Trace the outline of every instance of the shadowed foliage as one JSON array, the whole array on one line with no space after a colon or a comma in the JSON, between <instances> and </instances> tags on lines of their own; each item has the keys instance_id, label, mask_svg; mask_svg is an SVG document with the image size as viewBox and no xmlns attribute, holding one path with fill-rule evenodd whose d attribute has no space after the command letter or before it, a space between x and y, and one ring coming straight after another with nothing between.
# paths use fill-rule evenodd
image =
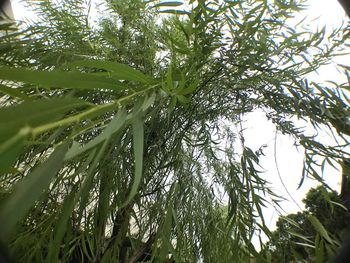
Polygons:
<instances>
[{"instance_id":1,"label":"shadowed foliage","mask_svg":"<svg viewBox=\"0 0 350 263\"><path fill-rule=\"evenodd\" d=\"M328 191L323 185L310 190L303 201L305 205L305 210L294 214L290 214L284 217L280 217L277 223L277 228L272 234L272 238L267 246L272 254L273 262L291 262L295 261L310 262L332 262L339 249L341 243L344 241L350 217L350 215L343 204L341 196L333 191Z\"/></svg>"}]
</instances>

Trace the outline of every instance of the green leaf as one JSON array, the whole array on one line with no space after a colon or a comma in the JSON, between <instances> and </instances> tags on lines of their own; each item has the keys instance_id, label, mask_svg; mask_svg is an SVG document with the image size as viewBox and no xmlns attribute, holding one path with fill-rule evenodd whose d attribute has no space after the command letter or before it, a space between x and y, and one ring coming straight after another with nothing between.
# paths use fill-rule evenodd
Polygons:
<instances>
[{"instance_id":1,"label":"green leaf","mask_svg":"<svg viewBox=\"0 0 350 263\"><path fill-rule=\"evenodd\" d=\"M287 216L281 216L281 220L282 219L290 224L296 228L302 230L302 229L299 224L292 219Z\"/></svg>"},{"instance_id":2,"label":"green leaf","mask_svg":"<svg viewBox=\"0 0 350 263\"><path fill-rule=\"evenodd\" d=\"M317 234L315 244L315 251L316 263L321 263L325 262L324 253L324 240L320 238L319 239Z\"/></svg>"},{"instance_id":3,"label":"green leaf","mask_svg":"<svg viewBox=\"0 0 350 263\"><path fill-rule=\"evenodd\" d=\"M25 140L31 132L31 127L33 127L57 120L67 111L87 104L86 102L72 98L60 98L56 99L33 101L26 101L18 105L1 108L0 111L0 173L8 172L8 170L14 163L23 150L25 144Z\"/></svg>"},{"instance_id":4,"label":"green leaf","mask_svg":"<svg viewBox=\"0 0 350 263\"><path fill-rule=\"evenodd\" d=\"M30 132L30 128L23 128L23 129L0 145L0 174L5 173L11 171L8 169L12 166L23 149L24 141Z\"/></svg>"},{"instance_id":5,"label":"green leaf","mask_svg":"<svg viewBox=\"0 0 350 263\"><path fill-rule=\"evenodd\" d=\"M307 242L312 243L313 243L309 238L303 235L291 230L292 229L288 229L287 232L294 236L295 236L303 240L307 243Z\"/></svg>"},{"instance_id":6,"label":"green leaf","mask_svg":"<svg viewBox=\"0 0 350 263\"><path fill-rule=\"evenodd\" d=\"M175 97L183 104L187 104L190 100L184 96L182 95L177 95L176 93Z\"/></svg>"},{"instance_id":7,"label":"green leaf","mask_svg":"<svg viewBox=\"0 0 350 263\"><path fill-rule=\"evenodd\" d=\"M90 141L82 147L77 143L73 142L73 144L66 154L65 159L65 160L69 160L81 154L94 148L103 142L107 140L115 133L125 124L127 115L126 110L123 108L118 111L118 112L115 118L112 120L101 134Z\"/></svg>"},{"instance_id":8,"label":"green leaf","mask_svg":"<svg viewBox=\"0 0 350 263\"><path fill-rule=\"evenodd\" d=\"M77 221L80 223L83 215L83 211L85 208L88 201L89 194L91 193L91 189L93 185L95 173L95 169L101 157L104 152L106 145L106 143L103 143L99 150L95 149L92 150L83 165L88 168L87 172L84 177L84 180L82 186L79 191L80 202L79 205L79 210L78 214L79 216Z\"/></svg>"},{"instance_id":9,"label":"green leaf","mask_svg":"<svg viewBox=\"0 0 350 263\"><path fill-rule=\"evenodd\" d=\"M73 210L75 203L75 198L77 191L76 187L73 187L72 191L70 193L65 199L62 208L61 212L57 221L57 223L54 230L53 239L49 246L48 258L47 262L59 262L58 257L62 240L65 234L69 219Z\"/></svg>"},{"instance_id":10,"label":"green leaf","mask_svg":"<svg viewBox=\"0 0 350 263\"><path fill-rule=\"evenodd\" d=\"M154 103L156 96L156 95L157 94L153 93L148 97L146 97L141 107L141 108L143 112L147 111L148 108Z\"/></svg>"},{"instance_id":11,"label":"green leaf","mask_svg":"<svg viewBox=\"0 0 350 263\"><path fill-rule=\"evenodd\" d=\"M134 197L137 193L139 187L142 180L143 160L144 137L144 131L143 122L141 116L141 114L138 114L138 115L134 117L132 124L133 136L133 144L135 163L135 172L131 189L127 199L122 206L123 207L129 204L130 202Z\"/></svg>"},{"instance_id":12,"label":"green leaf","mask_svg":"<svg viewBox=\"0 0 350 263\"><path fill-rule=\"evenodd\" d=\"M4 80L8 80L21 82L38 85L45 88L67 88L84 89L82 90L91 89L98 89L121 90L127 89L127 86L110 78L100 76L93 74L76 72L52 71L35 71L22 68L18 68L0 67L0 79Z\"/></svg>"},{"instance_id":13,"label":"green leaf","mask_svg":"<svg viewBox=\"0 0 350 263\"><path fill-rule=\"evenodd\" d=\"M317 232L325 239L330 243L333 244L333 240L329 235L327 231L322 224L315 216L310 215L309 214L308 219L311 223Z\"/></svg>"},{"instance_id":14,"label":"green leaf","mask_svg":"<svg viewBox=\"0 0 350 263\"><path fill-rule=\"evenodd\" d=\"M0 92L1 92L12 97L19 98L24 100L31 99L27 95L20 92L18 88L11 88L0 84Z\"/></svg>"},{"instance_id":15,"label":"green leaf","mask_svg":"<svg viewBox=\"0 0 350 263\"><path fill-rule=\"evenodd\" d=\"M166 2L162 2L157 4L152 7L152 8L165 7L174 7L183 5L183 2L177 1L170 1Z\"/></svg>"},{"instance_id":16,"label":"green leaf","mask_svg":"<svg viewBox=\"0 0 350 263\"><path fill-rule=\"evenodd\" d=\"M167 108L167 110L168 112L167 111L168 116L173 112L176 106L177 100L176 96L172 96L171 99L171 100Z\"/></svg>"},{"instance_id":17,"label":"green leaf","mask_svg":"<svg viewBox=\"0 0 350 263\"><path fill-rule=\"evenodd\" d=\"M295 242L295 244L305 247L308 247L314 249L315 247L316 246L307 243L299 242Z\"/></svg>"},{"instance_id":18,"label":"green leaf","mask_svg":"<svg viewBox=\"0 0 350 263\"><path fill-rule=\"evenodd\" d=\"M332 204L340 207L346 211L347 211L347 208L343 205L341 203L330 200L328 201Z\"/></svg>"},{"instance_id":19,"label":"green leaf","mask_svg":"<svg viewBox=\"0 0 350 263\"><path fill-rule=\"evenodd\" d=\"M21 128L28 127L35 127L44 124L53 122L59 119L63 114L72 109L86 105L89 105L85 102L77 99L71 98L55 98L55 99L32 101L26 101L18 105L6 107L0 109L0 146L3 143L15 133L16 134Z\"/></svg>"},{"instance_id":20,"label":"green leaf","mask_svg":"<svg viewBox=\"0 0 350 263\"><path fill-rule=\"evenodd\" d=\"M160 247L160 251L159 260L163 262L166 260L168 254L170 249L172 248L171 239L171 235L173 219L172 214L172 204L171 202L168 206L163 225L161 235L162 242L162 246Z\"/></svg>"},{"instance_id":21,"label":"green leaf","mask_svg":"<svg viewBox=\"0 0 350 263\"><path fill-rule=\"evenodd\" d=\"M189 15L190 13L190 12L183 10L176 10L168 9L166 10L159 10L158 13L165 13L169 14L182 15Z\"/></svg>"},{"instance_id":22,"label":"green leaf","mask_svg":"<svg viewBox=\"0 0 350 263\"><path fill-rule=\"evenodd\" d=\"M67 149L67 145L65 144L58 147L45 162L28 175L21 181L14 186L14 191L6 201L5 201L0 210L0 228L2 235L1 235L3 239L7 238L12 231L18 221L20 221L27 213L38 199L39 199L43 192L47 190L53 177L57 174L61 167L65 153Z\"/></svg>"},{"instance_id":23,"label":"green leaf","mask_svg":"<svg viewBox=\"0 0 350 263\"><path fill-rule=\"evenodd\" d=\"M110 61L92 60L85 60L81 61L77 61L66 64L66 66L73 67L71 66L78 67L84 67L93 68L104 69L110 72L109 75L115 79L136 81L148 84L152 82L153 81L151 77L147 76L141 72L130 67L130 66L123 64L115 62Z\"/></svg>"},{"instance_id":24,"label":"green leaf","mask_svg":"<svg viewBox=\"0 0 350 263\"><path fill-rule=\"evenodd\" d=\"M168 92L171 92L173 89L174 88L173 83L173 78L172 65L170 64L167 71L166 81L167 83L166 88Z\"/></svg>"},{"instance_id":25,"label":"green leaf","mask_svg":"<svg viewBox=\"0 0 350 263\"><path fill-rule=\"evenodd\" d=\"M186 95L194 93L192 92L195 91L198 86L199 81L197 80L196 80L192 83L186 88L183 89L178 92L178 94L182 95Z\"/></svg>"}]
</instances>

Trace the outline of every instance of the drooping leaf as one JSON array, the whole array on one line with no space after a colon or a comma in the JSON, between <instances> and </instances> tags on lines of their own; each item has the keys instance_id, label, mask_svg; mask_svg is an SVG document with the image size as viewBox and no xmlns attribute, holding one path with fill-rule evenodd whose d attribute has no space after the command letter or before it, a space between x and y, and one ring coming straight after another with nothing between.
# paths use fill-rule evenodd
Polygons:
<instances>
[{"instance_id":1,"label":"drooping leaf","mask_svg":"<svg viewBox=\"0 0 350 263\"><path fill-rule=\"evenodd\" d=\"M68 111L79 107L89 105L85 102L74 98L55 98L53 99L46 99L35 101L26 101L18 105L6 107L0 109L0 145L4 143L10 136L17 133L21 128L28 127L35 127L49 122L53 122L59 119L62 115Z\"/></svg>"},{"instance_id":2,"label":"drooping leaf","mask_svg":"<svg viewBox=\"0 0 350 263\"><path fill-rule=\"evenodd\" d=\"M83 215L82 211L85 209L86 204L88 200L89 194L92 187L94 177L95 173L95 169L105 149L106 144L104 142L100 148L101 149L93 149L89 154L88 158L84 161L83 166L87 168L88 168L86 174L85 174L83 182L78 194L80 198L79 209L79 214L78 221L79 223Z\"/></svg>"},{"instance_id":3,"label":"drooping leaf","mask_svg":"<svg viewBox=\"0 0 350 263\"><path fill-rule=\"evenodd\" d=\"M172 92L173 88L174 88L173 81L173 74L172 65L169 65L167 72L166 79L166 86L165 88L168 93Z\"/></svg>"},{"instance_id":4,"label":"drooping leaf","mask_svg":"<svg viewBox=\"0 0 350 263\"><path fill-rule=\"evenodd\" d=\"M172 96L171 99L170 103L169 104L167 110L168 110L167 114L168 112L168 116L173 112L175 108L177 103L177 99L176 96Z\"/></svg>"},{"instance_id":5,"label":"drooping leaf","mask_svg":"<svg viewBox=\"0 0 350 263\"><path fill-rule=\"evenodd\" d=\"M0 79L21 82L38 85L44 88L70 88L87 90L93 89L97 89L101 90L105 89L112 90L123 90L128 87L110 78L88 73L72 72L56 71L38 71L30 70L23 68L18 68L0 67Z\"/></svg>"},{"instance_id":6,"label":"drooping leaf","mask_svg":"<svg viewBox=\"0 0 350 263\"><path fill-rule=\"evenodd\" d=\"M54 230L53 235L53 239L49 246L48 257L47 263L48 262L59 262L58 257L62 240L63 240L65 234L69 219L71 216L75 203L75 197L77 193L76 188L77 187L73 187L71 192L70 193L65 199L62 206L61 212L58 217L57 223Z\"/></svg>"},{"instance_id":7,"label":"drooping leaf","mask_svg":"<svg viewBox=\"0 0 350 263\"><path fill-rule=\"evenodd\" d=\"M25 137L26 138L30 132L30 128L24 128L21 130L12 137L8 139L1 144L0 145L0 174L3 173L9 172L9 168L12 166L23 149Z\"/></svg>"},{"instance_id":8,"label":"drooping leaf","mask_svg":"<svg viewBox=\"0 0 350 263\"><path fill-rule=\"evenodd\" d=\"M287 233L291 233L290 234L299 238L307 243L312 243L312 242L309 237L306 236L298 233L290 229L286 230L289 232Z\"/></svg>"},{"instance_id":9,"label":"drooping leaf","mask_svg":"<svg viewBox=\"0 0 350 263\"><path fill-rule=\"evenodd\" d=\"M28 175L21 181L16 184L13 192L0 208L0 228L2 235L1 235L4 240L12 231L18 221L22 219L40 197L44 191L48 188L53 177L57 174L61 167L63 159L68 147L65 144L58 147L45 162Z\"/></svg>"},{"instance_id":10,"label":"drooping leaf","mask_svg":"<svg viewBox=\"0 0 350 263\"><path fill-rule=\"evenodd\" d=\"M54 98L56 99L33 101L26 101L18 105L1 108L0 111L0 172L6 172L12 166L24 147L25 140L31 132L31 128L40 125L58 120L63 114L72 109L86 105L88 105L86 102L72 98Z\"/></svg>"},{"instance_id":11,"label":"drooping leaf","mask_svg":"<svg viewBox=\"0 0 350 263\"><path fill-rule=\"evenodd\" d=\"M0 92L13 97L18 98L25 100L29 99L29 97L25 94L19 91L19 89L7 87L8 86L2 85L0 83Z\"/></svg>"},{"instance_id":12,"label":"drooping leaf","mask_svg":"<svg viewBox=\"0 0 350 263\"><path fill-rule=\"evenodd\" d=\"M179 102L181 102L183 104L187 104L189 101L189 99L182 95L178 95L176 94L175 96Z\"/></svg>"},{"instance_id":13,"label":"drooping leaf","mask_svg":"<svg viewBox=\"0 0 350 263\"><path fill-rule=\"evenodd\" d=\"M139 187L142 180L143 162L143 158L144 136L144 131L143 122L140 113L135 116L134 116L132 124L133 138L133 147L135 163L135 168L134 177L132 181L132 185L128 196L126 201L124 202L122 206L126 206L134 197L137 193Z\"/></svg>"},{"instance_id":14,"label":"drooping leaf","mask_svg":"<svg viewBox=\"0 0 350 263\"><path fill-rule=\"evenodd\" d=\"M168 1L166 2L161 2L153 6L153 8L162 7L174 7L183 5L183 2L177 1Z\"/></svg>"},{"instance_id":15,"label":"drooping leaf","mask_svg":"<svg viewBox=\"0 0 350 263\"><path fill-rule=\"evenodd\" d=\"M172 14L179 15L189 15L190 13L190 12L183 10L179 10L168 9L164 10L159 10L158 13Z\"/></svg>"},{"instance_id":16,"label":"drooping leaf","mask_svg":"<svg viewBox=\"0 0 350 263\"><path fill-rule=\"evenodd\" d=\"M167 260L169 252L170 252L173 258L177 261L179 261L176 250L175 250L173 245L171 241L171 235L174 223L176 224L177 219L173 216L176 215L176 214L173 208L174 204L174 200L172 195L176 193L178 190L178 185L176 182L171 185L169 193L171 193L168 197L167 204L166 215L165 213L163 224L161 230L160 235L162 242L162 244L159 251L159 256L158 260L163 262Z\"/></svg>"},{"instance_id":17,"label":"drooping leaf","mask_svg":"<svg viewBox=\"0 0 350 263\"><path fill-rule=\"evenodd\" d=\"M197 80L196 80L187 87L179 91L178 94L183 95L187 95L193 93L198 86L199 81Z\"/></svg>"},{"instance_id":18,"label":"drooping leaf","mask_svg":"<svg viewBox=\"0 0 350 263\"><path fill-rule=\"evenodd\" d=\"M315 229L320 235L321 236L330 243L333 244L333 240L329 235L327 231L322 224L315 216L309 214L308 219L311 223Z\"/></svg>"},{"instance_id":19,"label":"drooping leaf","mask_svg":"<svg viewBox=\"0 0 350 263\"><path fill-rule=\"evenodd\" d=\"M295 242L296 245L300 245L301 246L310 248L315 249L315 246L307 243L301 242Z\"/></svg>"},{"instance_id":20,"label":"drooping leaf","mask_svg":"<svg viewBox=\"0 0 350 263\"><path fill-rule=\"evenodd\" d=\"M162 246L160 247L160 251L159 260L161 261L165 261L168 255L169 251L172 247L171 240L171 233L173 221L172 212L172 205L171 202L168 206L164 220L164 222L162 228L161 236L162 242Z\"/></svg>"},{"instance_id":21,"label":"drooping leaf","mask_svg":"<svg viewBox=\"0 0 350 263\"><path fill-rule=\"evenodd\" d=\"M65 159L65 160L69 160L83 153L92 149L99 145L101 143L107 140L122 127L125 123L127 115L126 110L123 108L118 111L118 113L113 120L112 120L101 134L90 141L86 144L84 146L80 147L80 145L76 143L73 143L72 147L70 148L66 154Z\"/></svg>"},{"instance_id":22,"label":"drooping leaf","mask_svg":"<svg viewBox=\"0 0 350 263\"><path fill-rule=\"evenodd\" d=\"M73 67L83 67L103 69L109 71L110 76L111 76L115 79L126 80L137 81L143 83L150 83L152 82L152 78L135 69L127 65L115 62L110 61L92 60L85 60L81 61L76 61L66 64L66 66Z\"/></svg>"},{"instance_id":23,"label":"drooping leaf","mask_svg":"<svg viewBox=\"0 0 350 263\"><path fill-rule=\"evenodd\" d=\"M316 258L315 263L321 263L325 262L325 254L324 247L325 243L323 239L318 237L321 235L319 234L317 234L315 244L315 256Z\"/></svg>"},{"instance_id":24,"label":"drooping leaf","mask_svg":"<svg viewBox=\"0 0 350 263\"><path fill-rule=\"evenodd\" d=\"M141 107L142 111L145 112L146 112L149 107L154 103L156 96L155 92L154 94L153 92L151 95L146 97Z\"/></svg>"}]
</instances>

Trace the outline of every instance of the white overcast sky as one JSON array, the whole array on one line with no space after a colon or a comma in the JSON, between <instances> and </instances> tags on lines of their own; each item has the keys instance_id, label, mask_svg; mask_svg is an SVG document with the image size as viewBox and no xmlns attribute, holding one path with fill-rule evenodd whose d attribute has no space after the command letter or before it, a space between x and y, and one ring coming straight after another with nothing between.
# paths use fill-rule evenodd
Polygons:
<instances>
[{"instance_id":1,"label":"white overcast sky","mask_svg":"<svg viewBox=\"0 0 350 263\"><path fill-rule=\"evenodd\" d=\"M293 213L299 210L298 205L294 203L288 195L287 190L298 204L303 208L302 200L311 187L315 187L317 183L310 179L305 180L301 188L297 191L297 187L300 181L303 163L303 149L297 149L293 146L294 142L290 137L278 134L276 144L277 165L283 181L282 183L277 172L276 163L274 159L275 129L271 123L267 122L266 118L262 112L256 112L248 116L245 125L246 144L256 151L262 144L268 145L265 152L266 154L262 161L262 165L266 171L265 178L271 183L274 190L289 200L283 202L282 207L286 213ZM316 30L325 26L328 30L340 26L342 22L348 21L344 11L337 0L307 0L308 7L305 11L301 12L297 17L301 18L307 15L310 26ZM338 57L333 63L322 68L317 72L310 74L310 78L314 81L320 83L330 80L340 83L346 81L344 74L341 74L335 67L337 63L349 65L349 55L342 57ZM326 182L335 190L340 191L341 177L341 171L328 166L325 170L324 177ZM272 229L275 227L275 223L278 218L278 214L272 206L264 210L266 217L266 221ZM325 133L321 133L318 140L327 144L332 142L331 136ZM287 191L283 185L286 185Z\"/></svg>"},{"instance_id":2,"label":"white overcast sky","mask_svg":"<svg viewBox=\"0 0 350 263\"><path fill-rule=\"evenodd\" d=\"M264 177L268 180L275 191L288 199L290 199L278 176L274 155L275 128L272 124L268 122L262 112L256 112L249 115L244 124L246 140L246 145L256 150L264 144L268 145L265 151L266 155L262 160L261 164L265 170ZM283 181L289 192L300 206L302 206L301 200L305 197L305 194L311 187L317 184L310 179L306 180L300 190L296 190L301 176L303 157L303 153L302 149L297 150L293 145L294 141L286 136L278 135L276 143L277 164ZM306 3L310 6L298 15L299 19L306 15L311 26L316 29L326 25L328 29L339 26L346 18L345 13L337 0L310 0ZM340 75L333 64L320 70L310 76L317 82L332 80L336 82L344 81L344 76ZM339 191L341 177L340 172L328 167L325 173L325 177L326 181L330 186ZM12 0L12 7L16 19L21 19L32 16L31 12L26 11L20 0ZM267 222L272 229L278 217L278 213L270 206L265 212ZM281 204L286 213L297 212L299 207L291 200L287 200ZM348 61L349 57L339 58L334 62L349 65ZM330 138L322 134L322 140L327 142Z\"/></svg>"}]
</instances>

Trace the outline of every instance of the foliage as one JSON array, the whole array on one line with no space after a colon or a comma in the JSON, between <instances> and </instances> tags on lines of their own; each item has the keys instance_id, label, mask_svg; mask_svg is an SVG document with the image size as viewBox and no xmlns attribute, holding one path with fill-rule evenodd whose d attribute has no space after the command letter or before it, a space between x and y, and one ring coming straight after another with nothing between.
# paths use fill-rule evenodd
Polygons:
<instances>
[{"instance_id":1,"label":"foliage","mask_svg":"<svg viewBox=\"0 0 350 263\"><path fill-rule=\"evenodd\" d=\"M276 262L282 262L303 261L308 262L312 261L319 262L328 262L332 260L341 243L344 239L350 217L350 214L342 204L343 203L339 195L334 191L327 191L324 186L317 186L319 187L310 189L303 201L305 205L305 210L294 214L290 214L284 217L280 217L276 225L277 229L272 234L272 238L267 246L271 252L272 256Z\"/></svg>"},{"instance_id":2,"label":"foliage","mask_svg":"<svg viewBox=\"0 0 350 263\"><path fill-rule=\"evenodd\" d=\"M322 181L317 169L319 156L326 158L323 163L341 160L349 156L343 149L347 144L346 136L338 145L324 145L302 131L294 119L298 118L311 123L315 129L337 124L339 133L347 134L347 123L342 122L348 115L347 84L336 84L335 89L307 82L307 74L315 70L341 51L349 32L345 26L327 36L324 29L314 33L309 29L297 30L287 22L304 6L302 1L213 1L163 2L135 0L103 1L100 8L104 12L94 24L91 3L80 0L50 1L29 1L37 13L37 20L20 25L18 30L1 37L0 73L1 85L0 133L1 189L5 196L0 211L2 239L21 262L110 262L165 261L192 262L247 262L259 255L252 243L255 234L261 232L271 235L264 222L262 209L268 199L278 200L259 171L260 150L256 152L245 146L243 129L237 135L233 126L241 123L243 116L260 108L282 133L291 135L306 152L304 177L309 175ZM234 148L236 137L241 142L242 152ZM228 203L227 211L222 214L222 205ZM349 68L344 65L343 70L347 73Z\"/></svg>"}]
</instances>

